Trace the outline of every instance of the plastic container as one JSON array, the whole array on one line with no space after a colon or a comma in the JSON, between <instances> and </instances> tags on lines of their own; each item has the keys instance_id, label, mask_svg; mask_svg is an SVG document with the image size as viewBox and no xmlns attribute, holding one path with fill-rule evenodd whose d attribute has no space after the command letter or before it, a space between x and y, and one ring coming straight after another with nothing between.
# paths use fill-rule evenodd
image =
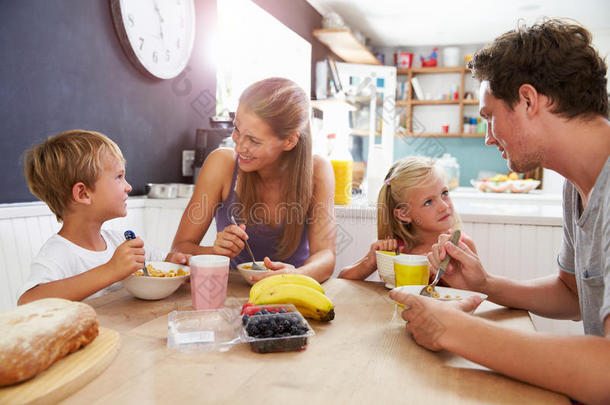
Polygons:
<instances>
[{"instance_id":1,"label":"plastic container","mask_svg":"<svg viewBox=\"0 0 610 405\"><path fill-rule=\"evenodd\" d=\"M459 186L460 176L460 167L455 157L452 157L450 154L446 153L436 160L436 164L444 171L447 183L449 189L452 190Z\"/></svg>"},{"instance_id":2,"label":"plastic container","mask_svg":"<svg viewBox=\"0 0 610 405\"><path fill-rule=\"evenodd\" d=\"M386 158L383 146L379 144L375 144L369 151L369 154L367 162L367 201L369 206L376 206L378 202L379 191L383 185L386 174L389 169L389 165L388 163L390 160Z\"/></svg>"},{"instance_id":3,"label":"plastic container","mask_svg":"<svg viewBox=\"0 0 610 405\"><path fill-rule=\"evenodd\" d=\"M460 65L460 49L457 47L447 47L443 49L443 56L444 66L451 67L456 67Z\"/></svg>"},{"instance_id":4,"label":"plastic container","mask_svg":"<svg viewBox=\"0 0 610 405\"><path fill-rule=\"evenodd\" d=\"M246 307L242 319L244 341L250 343L251 350L258 353L267 353L305 350L309 336L313 336L315 333L304 318L292 304L282 304L280 305L268 305L250 306ZM276 328L274 336L265 336L265 332L270 333L274 332L269 328ZM253 335L256 330L261 333ZM260 330L261 326L265 330Z\"/></svg>"},{"instance_id":5,"label":"plastic container","mask_svg":"<svg viewBox=\"0 0 610 405\"><path fill-rule=\"evenodd\" d=\"M305 319L292 304L247 306L243 313L248 316L245 321L240 313L241 307L234 307L209 310L183 311L172 311L168 316L168 324L167 347L186 352L209 351L228 351L237 344L249 343L252 351L259 353L266 353L305 350L309 337L316 334ZM251 336L247 332L250 322L270 321L272 318L276 320L288 320L299 325L300 331L295 335L263 337ZM264 310L268 313L259 315L254 315L258 312Z\"/></svg>"}]
</instances>

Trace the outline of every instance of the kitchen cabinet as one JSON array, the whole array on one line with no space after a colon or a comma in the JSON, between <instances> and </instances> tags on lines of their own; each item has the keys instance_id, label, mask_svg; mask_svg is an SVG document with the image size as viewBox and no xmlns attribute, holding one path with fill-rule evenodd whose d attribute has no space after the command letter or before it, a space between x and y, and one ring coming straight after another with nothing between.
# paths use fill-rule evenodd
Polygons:
<instances>
[{"instance_id":1,"label":"kitchen cabinet","mask_svg":"<svg viewBox=\"0 0 610 405\"><path fill-rule=\"evenodd\" d=\"M382 65L379 61L353 34L349 29L315 29L313 34L318 40L324 44L335 54L348 63L366 64L375 65Z\"/></svg>"},{"instance_id":2,"label":"kitchen cabinet","mask_svg":"<svg viewBox=\"0 0 610 405\"><path fill-rule=\"evenodd\" d=\"M396 100L396 108L406 108L406 123L405 127L407 136L430 137L484 137L485 133L469 133L464 132L464 106L477 106L479 101L475 99L465 99L464 92L466 77L466 73L471 71L467 68L463 66L461 67L444 67L397 69L398 82L404 81L406 75L406 100ZM441 131L419 131L414 125L416 110L418 106L428 106L432 107L445 106L454 106L458 117L457 131L445 133ZM415 97L415 95L413 79L420 75L433 75L445 75L452 74L454 77L447 76L445 83L447 89L457 85L459 86L457 99L441 100L423 99ZM457 73L458 78L456 82L455 77Z\"/></svg>"}]
</instances>

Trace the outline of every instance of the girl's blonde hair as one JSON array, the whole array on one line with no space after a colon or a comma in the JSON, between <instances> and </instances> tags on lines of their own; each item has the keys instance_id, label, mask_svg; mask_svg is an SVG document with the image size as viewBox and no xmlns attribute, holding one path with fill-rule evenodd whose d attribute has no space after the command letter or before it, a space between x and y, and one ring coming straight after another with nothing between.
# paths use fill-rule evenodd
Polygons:
<instances>
[{"instance_id":1,"label":"girl's blonde hair","mask_svg":"<svg viewBox=\"0 0 610 405\"><path fill-rule=\"evenodd\" d=\"M286 166L278 176L287 176L282 200L285 210L284 231L279 241L276 255L280 259L287 259L295 252L301 239L313 196L313 169L312 146L309 110L310 112L309 100L304 90L292 81L284 78L270 78L252 84L240 95L239 104L255 114L271 127L275 135L282 140L287 138L296 131L299 135L299 139L295 147L289 151L285 151L280 159ZM246 223L256 222L252 212L261 199L257 192L260 188L261 180L257 172L245 172L240 170L237 192L246 214Z\"/></svg>"},{"instance_id":2,"label":"girl's blonde hair","mask_svg":"<svg viewBox=\"0 0 610 405\"><path fill-rule=\"evenodd\" d=\"M416 227L410 223L406 223L395 217L394 210L406 203L407 194L413 189L430 184L436 176L444 177L444 173L435 164L435 159L423 157L408 157L394 163L386 176L384 184L379 193L377 213L377 222L378 239L399 238L404 241L406 253L416 245ZM458 216L454 209L452 229L459 229L461 224Z\"/></svg>"},{"instance_id":3,"label":"girl's blonde hair","mask_svg":"<svg viewBox=\"0 0 610 405\"><path fill-rule=\"evenodd\" d=\"M36 197L45 202L60 223L68 206L73 199L72 188L76 183L81 182L94 191L96 181L104 168L104 158L113 157L124 163L125 161L121 151L117 144L102 134L94 131L78 130L70 130L49 138L44 142L33 147L26 152L24 161L25 177L30 190Z\"/></svg>"}]
</instances>

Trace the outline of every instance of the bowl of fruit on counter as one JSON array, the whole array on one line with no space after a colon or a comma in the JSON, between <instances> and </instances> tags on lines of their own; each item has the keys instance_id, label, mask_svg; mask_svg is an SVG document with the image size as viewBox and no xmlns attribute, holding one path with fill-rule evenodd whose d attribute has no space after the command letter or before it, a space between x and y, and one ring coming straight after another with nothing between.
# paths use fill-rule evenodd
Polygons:
<instances>
[{"instance_id":1,"label":"bowl of fruit on counter","mask_svg":"<svg viewBox=\"0 0 610 405\"><path fill-rule=\"evenodd\" d=\"M519 174L512 172L507 175L502 174L498 174L492 177L478 180L472 180L470 181L473 187L480 191L486 192L503 193L526 193L534 189L540 185L540 181L529 178L523 179L520 178Z\"/></svg>"}]
</instances>

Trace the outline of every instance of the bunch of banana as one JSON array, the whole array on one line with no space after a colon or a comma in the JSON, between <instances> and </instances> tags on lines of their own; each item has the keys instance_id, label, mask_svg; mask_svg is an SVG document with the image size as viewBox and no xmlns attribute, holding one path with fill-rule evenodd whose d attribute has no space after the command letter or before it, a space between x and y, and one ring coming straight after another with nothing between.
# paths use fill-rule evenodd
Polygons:
<instances>
[{"instance_id":1,"label":"bunch of banana","mask_svg":"<svg viewBox=\"0 0 610 405\"><path fill-rule=\"evenodd\" d=\"M334 317L334 306L330 299L325 295L322 287L314 278L300 274L279 274L262 279L253 285L250 291L250 295L249 302L255 305L286 304L293 304L304 317L316 320L325 321L331 321Z\"/></svg>"}]
</instances>

